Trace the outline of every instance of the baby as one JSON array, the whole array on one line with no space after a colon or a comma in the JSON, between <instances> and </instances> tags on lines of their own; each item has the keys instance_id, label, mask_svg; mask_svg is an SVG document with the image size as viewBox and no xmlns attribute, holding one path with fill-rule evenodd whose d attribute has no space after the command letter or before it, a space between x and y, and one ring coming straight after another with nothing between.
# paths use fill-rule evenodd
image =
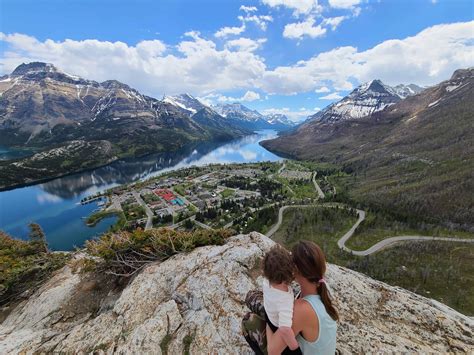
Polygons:
<instances>
[{"instance_id":1,"label":"baby","mask_svg":"<svg viewBox=\"0 0 474 355\"><path fill-rule=\"evenodd\" d=\"M278 329L283 339L291 350L297 349L295 353L301 354L293 331L291 327L292 323L294 299L293 291L290 285L294 277L294 265L290 253L284 248L277 244L265 255L263 262L263 271L265 278L263 282L263 294L264 306L267 317L267 323L274 333Z\"/></svg>"}]
</instances>

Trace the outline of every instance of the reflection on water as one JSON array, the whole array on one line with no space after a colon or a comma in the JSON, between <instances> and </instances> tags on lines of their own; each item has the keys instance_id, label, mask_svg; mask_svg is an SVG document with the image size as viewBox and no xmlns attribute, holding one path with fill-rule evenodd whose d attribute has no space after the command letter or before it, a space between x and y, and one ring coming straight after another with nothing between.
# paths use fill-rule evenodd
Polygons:
<instances>
[{"instance_id":1,"label":"reflection on water","mask_svg":"<svg viewBox=\"0 0 474 355\"><path fill-rule=\"evenodd\" d=\"M86 226L81 218L90 214L98 206L94 203L83 206L77 204L83 197L114 186L148 178L167 171L181 168L192 165L200 166L212 163L231 163L265 161L274 161L280 158L257 144L262 140L270 139L276 136L276 132L267 130L228 143L208 142L187 146L176 152L153 154L140 158L121 160L100 168L55 179L45 183L4 192L0 192L0 228L17 237L26 238L28 234L27 224L34 221L42 226L46 233L48 241L52 249L59 250L69 250L75 246L82 246L84 241L107 230L109 226L115 222L115 217L108 218L92 228Z\"/></svg>"},{"instance_id":2,"label":"reflection on water","mask_svg":"<svg viewBox=\"0 0 474 355\"><path fill-rule=\"evenodd\" d=\"M0 160L7 160L20 158L28 156L34 154L34 150L30 148L20 149L11 148L3 146L0 145Z\"/></svg>"}]
</instances>

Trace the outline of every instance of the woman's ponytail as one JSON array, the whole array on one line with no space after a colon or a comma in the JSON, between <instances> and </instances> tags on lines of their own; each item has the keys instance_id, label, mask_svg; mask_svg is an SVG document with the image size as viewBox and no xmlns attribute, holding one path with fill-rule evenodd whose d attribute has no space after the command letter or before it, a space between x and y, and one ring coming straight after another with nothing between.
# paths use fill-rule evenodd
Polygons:
<instances>
[{"instance_id":1,"label":"woman's ponytail","mask_svg":"<svg viewBox=\"0 0 474 355\"><path fill-rule=\"evenodd\" d=\"M339 316L337 311L335 307L333 306L331 297L327 286L325 282L320 282L318 288L318 293L320 296L323 304L324 304L326 311L333 320L337 321L339 320Z\"/></svg>"}]
</instances>

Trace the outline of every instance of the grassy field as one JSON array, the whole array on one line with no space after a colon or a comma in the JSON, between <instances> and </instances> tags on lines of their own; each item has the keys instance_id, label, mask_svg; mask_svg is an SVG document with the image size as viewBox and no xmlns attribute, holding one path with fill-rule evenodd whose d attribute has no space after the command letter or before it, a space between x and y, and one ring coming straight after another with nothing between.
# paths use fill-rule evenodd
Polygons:
<instances>
[{"instance_id":1,"label":"grassy field","mask_svg":"<svg viewBox=\"0 0 474 355\"><path fill-rule=\"evenodd\" d=\"M92 214L86 219L86 223L89 227L93 227L97 225L101 220L118 214L118 212L113 210L111 211L99 211Z\"/></svg>"},{"instance_id":2,"label":"grassy field","mask_svg":"<svg viewBox=\"0 0 474 355\"><path fill-rule=\"evenodd\" d=\"M273 239L290 248L300 239L311 240L320 245L326 255L328 262L338 264L366 274L371 277L390 284L402 287L427 297L436 299L461 312L468 315L474 315L474 250L474 246L460 243L438 242L410 242L398 245L367 257L356 257L340 250L337 246L337 240L349 229L356 219L355 215L344 209L313 207L315 208L291 209L285 211L280 229L274 234ZM393 231L385 232L393 235Z\"/></svg>"},{"instance_id":3,"label":"grassy field","mask_svg":"<svg viewBox=\"0 0 474 355\"><path fill-rule=\"evenodd\" d=\"M221 195L223 199L224 199L232 197L234 194L235 193L234 190L230 189L226 189L221 192Z\"/></svg>"}]
</instances>

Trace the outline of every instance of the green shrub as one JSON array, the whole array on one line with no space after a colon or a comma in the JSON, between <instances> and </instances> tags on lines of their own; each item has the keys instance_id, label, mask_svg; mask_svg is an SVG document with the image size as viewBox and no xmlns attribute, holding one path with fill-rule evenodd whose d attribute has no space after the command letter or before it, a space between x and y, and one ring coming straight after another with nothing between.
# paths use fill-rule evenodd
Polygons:
<instances>
[{"instance_id":1,"label":"green shrub","mask_svg":"<svg viewBox=\"0 0 474 355\"><path fill-rule=\"evenodd\" d=\"M198 230L191 232L185 232L162 228L145 231L138 229L132 232L122 231L115 233L108 233L95 240L90 240L86 242L86 250L91 256L98 257L102 260L98 265L103 271L120 276L131 276L143 268L149 263L156 261L162 261L178 253L190 251L197 247L208 245L221 245L233 233L228 230Z\"/></svg>"},{"instance_id":2,"label":"green shrub","mask_svg":"<svg viewBox=\"0 0 474 355\"><path fill-rule=\"evenodd\" d=\"M30 240L26 241L15 239L0 230L0 305L4 305L10 301L15 299L26 290L37 286L43 282L52 272L64 266L70 256L65 253L52 253L48 252L47 246L44 235L39 225L35 224L30 224Z\"/></svg>"}]
</instances>

